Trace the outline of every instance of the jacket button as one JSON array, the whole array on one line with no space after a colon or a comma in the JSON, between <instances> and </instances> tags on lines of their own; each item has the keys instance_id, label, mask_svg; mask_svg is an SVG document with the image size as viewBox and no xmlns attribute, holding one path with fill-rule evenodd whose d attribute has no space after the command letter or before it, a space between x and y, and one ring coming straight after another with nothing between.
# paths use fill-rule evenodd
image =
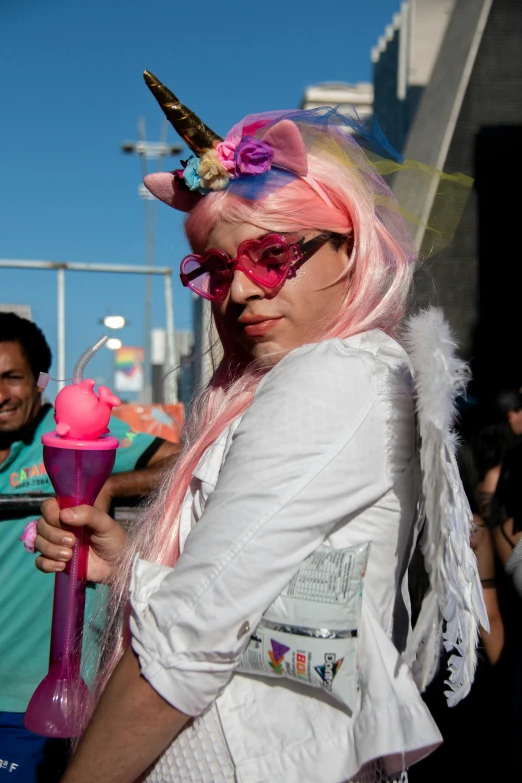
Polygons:
<instances>
[{"instance_id":1,"label":"jacket button","mask_svg":"<svg viewBox=\"0 0 522 783\"><path fill-rule=\"evenodd\" d=\"M249 632L250 630L250 624L248 621L244 621L246 622L243 622L238 631L237 638L239 639Z\"/></svg>"}]
</instances>

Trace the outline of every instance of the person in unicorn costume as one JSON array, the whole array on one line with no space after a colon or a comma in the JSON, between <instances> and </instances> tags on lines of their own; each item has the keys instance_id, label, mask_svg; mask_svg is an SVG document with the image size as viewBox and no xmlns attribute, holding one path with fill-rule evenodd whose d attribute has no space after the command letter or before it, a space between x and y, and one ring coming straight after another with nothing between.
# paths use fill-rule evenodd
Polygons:
<instances>
[{"instance_id":1,"label":"person in unicorn costume","mask_svg":"<svg viewBox=\"0 0 522 783\"><path fill-rule=\"evenodd\" d=\"M418 315L405 327L403 320L417 252L402 211L384 178L399 171L456 189L444 226L446 242L452 236L469 182L400 159L374 122L362 124L329 108L250 115L220 139L148 71L144 80L193 154L177 172L148 175L144 184L167 205L188 212L185 227L192 252L181 261L181 282L209 302L224 354L212 378L192 408L185 446L175 471L137 527L124 536L108 515L86 510L77 524L88 524L100 543L93 547L89 578L112 584L115 612L106 635L105 667L99 674L100 701L62 782L130 783L136 780L205 783L283 783L406 780L408 767L434 750L443 740L419 693L435 674L442 642L451 651L447 697L452 704L467 694L473 679L478 624L487 625L474 557L469 547L470 514L456 468L451 428L454 396L463 389L465 370L453 351L451 335L438 310ZM351 637L356 654L338 659L327 653L321 670L325 688L286 675L289 645L272 644L273 676L245 671L243 657L269 625L267 610L291 590L316 551L341 552L369 546L360 610ZM49 502L37 527L41 569L52 570L60 546L59 511ZM430 584L413 630L408 589L408 571L416 545L423 551ZM342 675L356 684L353 699L333 698L332 682ZM341 635L324 617L313 634L330 639ZM336 603L338 594L327 586L322 601ZM440 240L441 224L423 226ZM293 628L305 639L310 628Z\"/></svg>"}]
</instances>

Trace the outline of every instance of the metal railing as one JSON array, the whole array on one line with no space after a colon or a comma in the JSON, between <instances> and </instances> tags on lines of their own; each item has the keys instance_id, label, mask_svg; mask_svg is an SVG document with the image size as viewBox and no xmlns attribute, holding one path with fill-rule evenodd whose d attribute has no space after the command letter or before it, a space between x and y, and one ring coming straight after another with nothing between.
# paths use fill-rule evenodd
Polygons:
<instances>
[{"instance_id":1,"label":"metal railing","mask_svg":"<svg viewBox=\"0 0 522 783\"><path fill-rule=\"evenodd\" d=\"M57 274L57 334L58 348L57 352L58 364L58 391L65 385L66 370L65 365L65 271L72 271L150 275L163 275L165 291L166 331L166 356L167 364L172 370L167 376L165 383L165 403L177 403L177 375L174 324L174 308L172 288L172 271L170 267L159 267L140 265L127 265L99 263L61 262L34 260L0 259L0 268L33 269L55 270Z\"/></svg>"},{"instance_id":2,"label":"metal railing","mask_svg":"<svg viewBox=\"0 0 522 783\"><path fill-rule=\"evenodd\" d=\"M43 500L55 496L54 494L44 493L35 493L15 494L0 494L0 522L18 518L23 518L34 514L35 518L40 516L40 506ZM111 513L116 520L123 526L127 523L132 521L137 517L140 512L140 499L136 499L136 504L132 504L126 499L115 499L114 503L111 509Z\"/></svg>"}]
</instances>

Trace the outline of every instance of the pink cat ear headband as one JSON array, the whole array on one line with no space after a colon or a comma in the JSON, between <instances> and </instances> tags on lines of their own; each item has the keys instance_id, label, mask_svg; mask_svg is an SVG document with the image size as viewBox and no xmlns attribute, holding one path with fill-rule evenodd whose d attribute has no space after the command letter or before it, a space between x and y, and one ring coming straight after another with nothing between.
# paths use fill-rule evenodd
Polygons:
<instances>
[{"instance_id":1,"label":"pink cat ear headband","mask_svg":"<svg viewBox=\"0 0 522 783\"><path fill-rule=\"evenodd\" d=\"M226 189L235 181L249 177L263 175L275 168L294 176L306 176L308 169L305 143L295 123L285 118L274 124L264 128L261 120L243 128L239 134L236 126L224 140L211 130L150 72L144 71L144 79L169 121L194 154L184 164L184 168L173 172L162 172L148 175L143 182L153 195L167 204L182 211L189 211L202 196L210 192Z\"/></svg>"}]
</instances>

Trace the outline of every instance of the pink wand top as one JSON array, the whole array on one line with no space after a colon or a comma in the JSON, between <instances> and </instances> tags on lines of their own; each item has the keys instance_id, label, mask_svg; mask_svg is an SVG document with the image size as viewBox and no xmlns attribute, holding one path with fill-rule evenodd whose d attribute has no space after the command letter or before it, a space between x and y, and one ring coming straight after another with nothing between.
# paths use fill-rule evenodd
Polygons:
<instances>
[{"instance_id":1,"label":"pink wand top","mask_svg":"<svg viewBox=\"0 0 522 783\"><path fill-rule=\"evenodd\" d=\"M120 401L106 386L99 386L98 395L92 390L96 382L92 379L86 379L61 390L57 396L55 404L55 412L56 430L43 436L42 440L45 445L63 448L94 450L116 448L115 439L108 436L109 432L107 427L113 407L120 405Z\"/></svg>"},{"instance_id":2,"label":"pink wand top","mask_svg":"<svg viewBox=\"0 0 522 783\"><path fill-rule=\"evenodd\" d=\"M94 392L95 381L91 379L83 379L83 372L87 363L98 350L107 342L108 338L104 336L93 345L84 351L76 363L73 374L73 385L64 388L58 393L55 403L55 411L56 431L43 436L43 444L62 448L103 449L115 448L114 439L102 437L109 434L108 425L112 408L121 405L120 400L105 386L99 386L98 395Z\"/></svg>"}]
</instances>

